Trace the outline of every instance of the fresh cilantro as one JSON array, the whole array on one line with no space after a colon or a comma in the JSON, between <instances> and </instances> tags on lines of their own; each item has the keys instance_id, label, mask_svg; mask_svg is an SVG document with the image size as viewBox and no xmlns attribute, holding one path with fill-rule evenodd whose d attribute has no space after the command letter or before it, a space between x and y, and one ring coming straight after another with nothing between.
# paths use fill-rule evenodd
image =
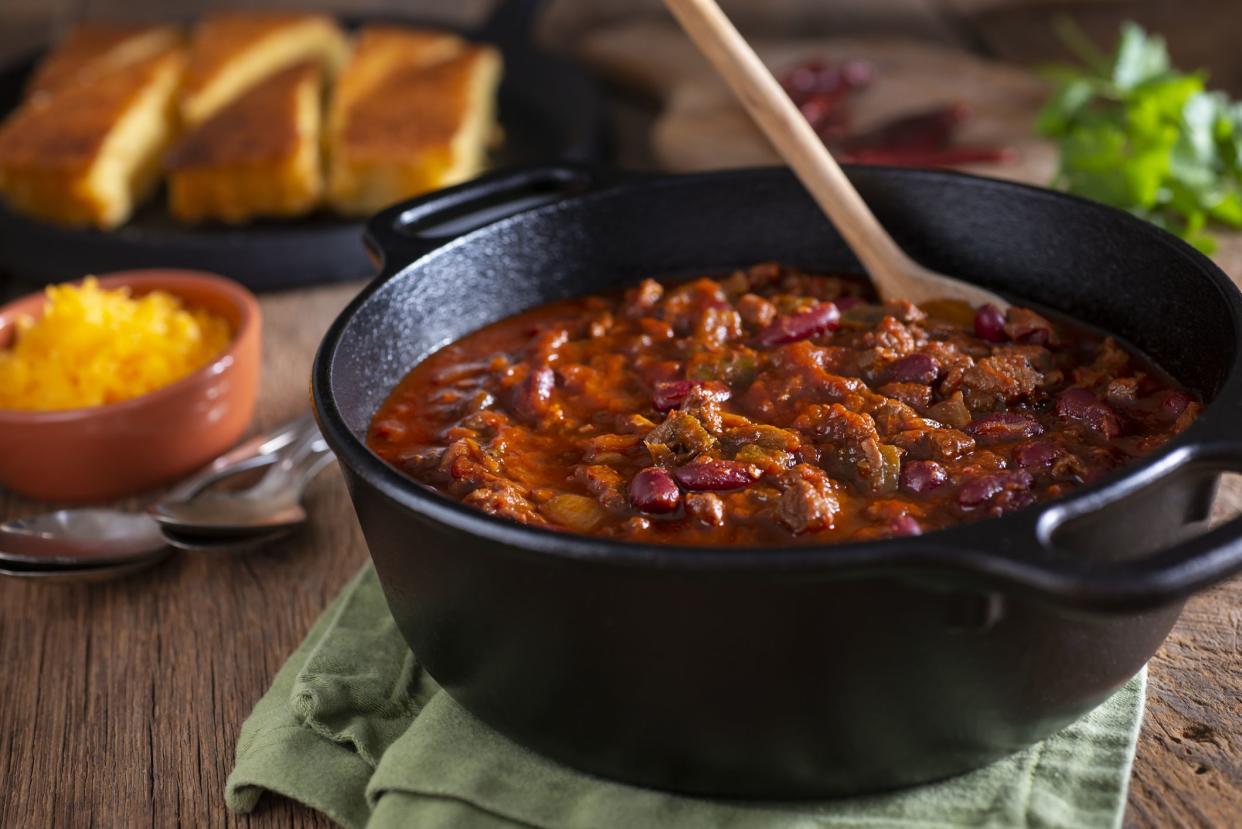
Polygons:
<instances>
[{"instance_id":1,"label":"fresh cilantro","mask_svg":"<svg viewBox=\"0 0 1242 829\"><path fill-rule=\"evenodd\" d=\"M1135 23L1124 24L1116 51L1111 57L1104 56L1076 29L1063 28L1062 36L1083 62L1083 67L1056 67L1046 72L1056 89L1038 117L1038 131L1057 140L1061 161L1055 183L1071 192L1126 209L1176 233L1208 253L1216 244L1205 228L1210 221L1242 229L1242 104L1207 89L1205 72L1181 73L1172 66L1164 39L1147 33Z\"/></svg>"}]
</instances>

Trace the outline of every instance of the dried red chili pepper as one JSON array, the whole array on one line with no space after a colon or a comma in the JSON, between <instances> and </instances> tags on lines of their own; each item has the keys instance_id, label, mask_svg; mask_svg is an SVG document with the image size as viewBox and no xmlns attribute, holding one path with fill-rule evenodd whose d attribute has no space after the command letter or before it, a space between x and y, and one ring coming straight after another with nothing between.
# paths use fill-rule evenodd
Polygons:
<instances>
[{"instance_id":1,"label":"dried red chili pepper","mask_svg":"<svg viewBox=\"0 0 1242 829\"><path fill-rule=\"evenodd\" d=\"M1012 160L1016 153L1009 147L979 147L967 146L928 150L913 150L865 149L839 155L842 161L850 163L910 167L943 167L979 163L998 163Z\"/></svg>"}]
</instances>

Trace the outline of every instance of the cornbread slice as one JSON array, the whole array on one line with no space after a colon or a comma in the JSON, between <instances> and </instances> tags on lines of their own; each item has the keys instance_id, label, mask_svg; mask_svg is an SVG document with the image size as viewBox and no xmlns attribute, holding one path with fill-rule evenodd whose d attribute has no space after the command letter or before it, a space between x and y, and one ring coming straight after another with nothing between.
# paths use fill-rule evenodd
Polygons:
<instances>
[{"instance_id":1,"label":"cornbread slice","mask_svg":"<svg viewBox=\"0 0 1242 829\"><path fill-rule=\"evenodd\" d=\"M236 12L205 16L192 33L189 61L180 104L183 121L190 126L202 123L249 87L277 72L296 64L308 61L319 63L331 76L343 64L348 52L348 44L340 27L327 15L275 13Z\"/></svg>"},{"instance_id":2,"label":"cornbread slice","mask_svg":"<svg viewBox=\"0 0 1242 829\"><path fill-rule=\"evenodd\" d=\"M215 219L237 224L261 217L296 216L312 210L319 202L323 188L320 153L322 72L317 64L306 62L290 67L251 87L181 139L167 160L169 204L173 216L191 222Z\"/></svg>"},{"instance_id":3,"label":"cornbread slice","mask_svg":"<svg viewBox=\"0 0 1242 829\"><path fill-rule=\"evenodd\" d=\"M27 85L27 94L31 99L47 95L68 84L85 82L183 45L183 34L179 28L171 25L142 25L90 22L75 26L65 37L38 65Z\"/></svg>"},{"instance_id":4,"label":"cornbread slice","mask_svg":"<svg viewBox=\"0 0 1242 829\"><path fill-rule=\"evenodd\" d=\"M328 121L328 199L337 211L351 215L369 214L398 200L468 179L481 169L488 144L495 132L495 97L502 70L499 52L492 47L471 44L449 34L393 27L377 27L361 32L355 53L341 76Z\"/></svg>"},{"instance_id":5,"label":"cornbread slice","mask_svg":"<svg viewBox=\"0 0 1242 829\"><path fill-rule=\"evenodd\" d=\"M139 202L154 189L158 179L161 157L175 134L175 93L185 64L182 49L172 47L154 55L58 88L55 94L33 97L17 109L0 127L0 191L15 209L55 222L111 228L124 222Z\"/></svg>"}]
</instances>

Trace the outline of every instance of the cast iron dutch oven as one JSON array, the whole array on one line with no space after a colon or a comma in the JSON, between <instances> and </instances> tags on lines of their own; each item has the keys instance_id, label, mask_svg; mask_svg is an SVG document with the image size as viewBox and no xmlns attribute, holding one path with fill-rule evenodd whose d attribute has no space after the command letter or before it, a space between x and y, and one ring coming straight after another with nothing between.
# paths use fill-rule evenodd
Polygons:
<instances>
[{"instance_id":1,"label":"cast iron dutch oven","mask_svg":"<svg viewBox=\"0 0 1242 829\"><path fill-rule=\"evenodd\" d=\"M380 213L368 228L383 269L327 332L313 371L313 396L323 432L341 462L366 539L398 626L427 670L463 706L520 744L581 769L637 784L701 794L750 797L830 796L886 789L941 778L985 764L1045 737L1097 705L1138 671L1165 639L1187 596L1242 569L1242 519L1206 532L1202 526L1220 470L1242 468L1242 376L1238 364L1242 303L1232 282L1207 259L1172 236L1121 212L1051 192L957 174L866 168L849 171L861 193L904 248L932 268L1071 315L1127 338L1210 403L1199 421L1163 450L1061 501L920 537L823 547L732 549L652 547L541 530L491 517L444 498L389 468L363 444L369 420L394 383L431 351L485 324L555 298L608 290L646 276L718 272L768 259L828 271L860 271L858 263L791 174L777 169L638 179L580 167L549 167L504 173Z\"/></svg>"}]
</instances>

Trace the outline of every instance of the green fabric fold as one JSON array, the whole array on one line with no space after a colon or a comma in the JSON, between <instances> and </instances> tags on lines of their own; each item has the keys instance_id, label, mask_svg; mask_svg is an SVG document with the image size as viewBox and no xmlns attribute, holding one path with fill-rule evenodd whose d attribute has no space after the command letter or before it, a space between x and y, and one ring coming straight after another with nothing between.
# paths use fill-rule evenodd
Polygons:
<instances>
[{"instance_id":1,"label":"green fabric fold","mask_svg":"<svg viewBox=\"0 0 1242 829\"><path fill-rule=\"evenodd\" d=\"M235 766L226 786L226 802L236 813L253 811L265 790L297 800L351 829L401 827L582 829L621 826L747 829L998 827L1114 827L1120 825L1143 707L1145 673L1140 673L1100 707L1044 742L977 771L934 784L882 795L817 802L763 803L689 798L598 779L553 763L507 740L455 704L421 669L394 625L373 568L365 566L313 626L241 729Z\"/></svg>"}]
</instances>

